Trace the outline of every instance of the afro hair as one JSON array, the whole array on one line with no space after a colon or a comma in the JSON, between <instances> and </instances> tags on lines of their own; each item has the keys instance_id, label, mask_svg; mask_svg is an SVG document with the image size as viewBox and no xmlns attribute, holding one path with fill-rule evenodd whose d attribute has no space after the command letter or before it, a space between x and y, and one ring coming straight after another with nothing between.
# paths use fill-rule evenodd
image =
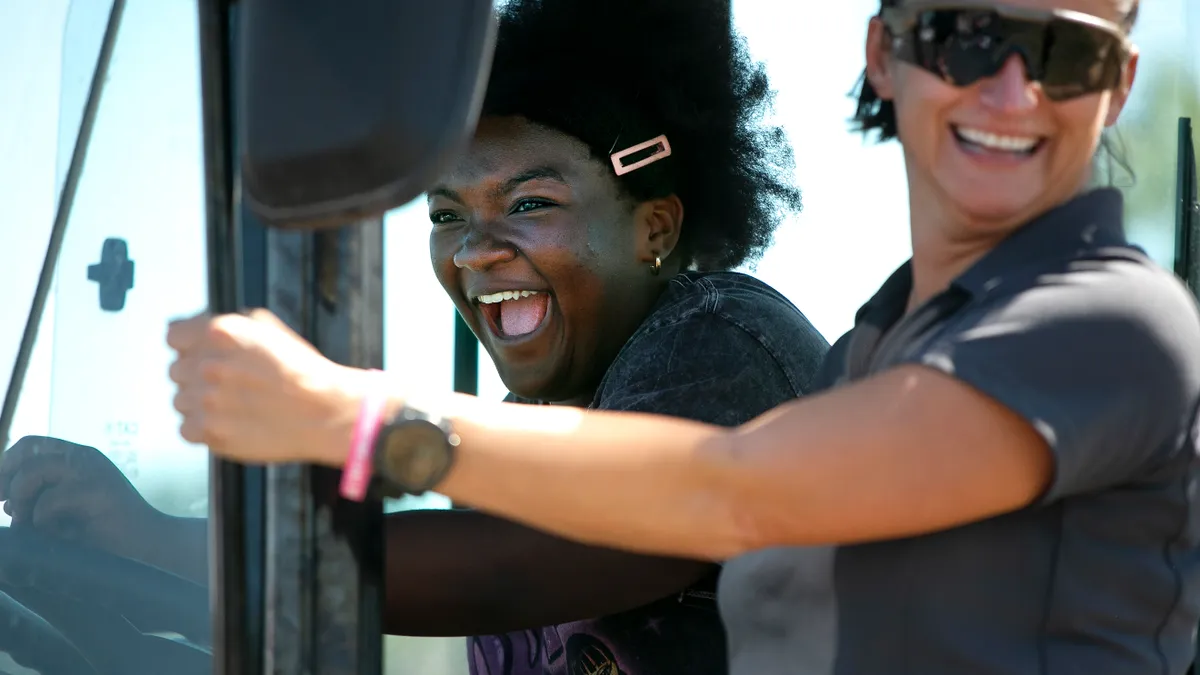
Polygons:
<instances>
[{"instance_id":1,"label":"afro hair","mask_svg":"<svg viewBox=\"0 0 1200 675\"><path fill-rule=\"evenodd\" d=\"M782 128L765 124L773 98L764 66L751 60L743 39L735 35L728 0L507 0L498 9L497 42L483 115L517 116L581 139L606 166L612 153L665 134L672 148L672 156L615 179L633 200L640 201L677 194L687 214L677 251L684 266L702 270L729 269L757 259L770 246L775 229L789 213L800 210L800 192L793 184L794 156Z\"/></svg>"}]
</instances>

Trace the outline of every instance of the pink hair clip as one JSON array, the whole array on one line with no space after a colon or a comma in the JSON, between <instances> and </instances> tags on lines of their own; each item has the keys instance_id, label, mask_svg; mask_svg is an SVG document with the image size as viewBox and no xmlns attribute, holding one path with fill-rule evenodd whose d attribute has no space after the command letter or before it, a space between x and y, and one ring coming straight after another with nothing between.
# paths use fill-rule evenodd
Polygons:
<instances>
[{"instance_id":1,"label":"pink hair clip","mask_svg":"<svg viewBox=\"0 0 1200 675\"><path fill-rule=\"evenodd\" d=\"M670 156L672 152L668 139L664 134L653 139L622 150L611 155L612 163L617 176L621 176ZM653 147L657 149L652 154L638 161L627 165L622 163L622 159L630 155Z\"/></svg>"}]
</instances>

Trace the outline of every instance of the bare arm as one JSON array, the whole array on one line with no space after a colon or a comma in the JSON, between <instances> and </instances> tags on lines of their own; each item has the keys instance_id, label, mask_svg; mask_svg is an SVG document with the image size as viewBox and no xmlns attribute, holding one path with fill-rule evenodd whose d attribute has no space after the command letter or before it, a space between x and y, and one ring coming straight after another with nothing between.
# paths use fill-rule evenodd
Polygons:
<instances>
[{"instance_id":1,"label":"bare arm","mask_svg":"<svg viewBox=\"0 0 1200 675\"><path fill-rule=\"evenodd\" d=\"M163 535L151 537L147 540L145 552L136 557L141 561L207 587L209 582L208 573L208 520L204 518L177 517L164 515L161 527ZM162 542L171 542L167 546Z\"/></svg>"},{"instance_id":2,"label":"bare arm","mask_svg":"<svg viewBox=\"0 0 1200 675\"><path fill-rule=\"evenodd\" d=\"M384 626L389 634L420 636L461 636L500 633L622 612L684 590L717 568L710 563L686 559L646 556L579 544L479 512L458 510L450 511L416 511L391 514L385 518L386 573ZM168 517L164 537L159 537L137 559L203 585L208 585L207 519Z\"/></svg>"},{"instance_id":3,"label":"bare arm","mask_svg":"<svg viewBox=\"0 0 1200 675\"><path fill-rule=\"evenodd\" d=\"M642 556L578 544L476 511L417 511L392 514L386 518L386 583L385 630L392 635L449 636L494 634L618 613L683 590L716 569L712 564L690 560Z\"/></svg>"},{"instance_id":4,"label":"bare arm","mask_svg":"<svg viewBox=\"0 0 1200 675\"><path fill-rule=\"evenodd\" d=\"M1035 500L1051 479L1052 463L1045 441L1021 418L963 383L924 367L906 366L849 386L791 403L735 430L664 417L495 404L460 395L422 406L454 419L461 441L457 463L439 490L456 501L583 541L643 552L720 560L763 547L882 539L933 531L1017 509ZM346 452L341 447L321 458L326 464L341 466Z\"/></svg>"},{"instance_id":5,"label":"bare arm","mask_svg":"<svg viewBox=\"0 0 1200 675\"><path fill-rule=\"evenodd\" d=\"M1111 488L1180 452L1180 431L1193 414L1200 386L1200 331L1194 303L1176 282L1154 272L1120 275L1067 275L1051 288L976 307L956 317L956 325L918 357L921 365L907 364L780 407L734 430L654 415L487 403L463 395L429 402L397 395L390 405L409 404L452 419L461 438L456 465L437 489L455 501L576 540L646 553L718 560L763 547L855 542L920 534L1003 514L1034 502ZM182 434L226 456L278 462L270 448L283 446L311 461L342 467L362 397L377 381L373 376L330 364L301 342L265 319L222 317L216 327L201 319L175 328L174 346L197 353L175 362L172 377L185 383L175 405L186 414Z\"/></svg>"}]
</instances>

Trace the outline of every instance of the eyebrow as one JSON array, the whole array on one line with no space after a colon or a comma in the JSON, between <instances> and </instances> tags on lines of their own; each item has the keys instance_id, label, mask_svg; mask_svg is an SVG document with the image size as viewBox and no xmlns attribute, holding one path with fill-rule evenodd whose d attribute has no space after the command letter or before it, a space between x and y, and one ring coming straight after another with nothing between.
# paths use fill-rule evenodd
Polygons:
<instances>
[{"instance_id":1,"label":"eyebrow","mask_svg":"<svg viewBox=\"0 0 1200 675\"><path fill-rule=\"evenodd\" d=\"M492 196L500 196L510 193L524 183L535 180L551 180L566 185L567 181L560 171L550 166L540 166L528 169L504 181L492 191ZM459 194L453 190L443 186L438 186L427 193L427 198L442 197L462 203L463 201Z\"/></svg>"}]
</instances>

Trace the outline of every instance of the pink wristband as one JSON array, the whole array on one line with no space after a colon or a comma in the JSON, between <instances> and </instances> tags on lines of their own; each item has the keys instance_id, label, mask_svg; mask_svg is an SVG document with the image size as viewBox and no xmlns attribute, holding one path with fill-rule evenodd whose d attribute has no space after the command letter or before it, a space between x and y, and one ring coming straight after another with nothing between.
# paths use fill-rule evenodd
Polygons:
<instances>
[{"instance_id":1,"label":"pink wristband","mask_svg":"<svg viewBox=\"0 0 1200 675\"><path fill-rule=\"evenodd\" d=\"M362 400L351 443L340 484L340 494L345 499L358 502L363 501L366 497L372 473L374 445L382 424L387 397L383 387L376 384L367 393ZM377 379L382 373L376 370L371 373Z\"/></svg>"}]
</instances>

